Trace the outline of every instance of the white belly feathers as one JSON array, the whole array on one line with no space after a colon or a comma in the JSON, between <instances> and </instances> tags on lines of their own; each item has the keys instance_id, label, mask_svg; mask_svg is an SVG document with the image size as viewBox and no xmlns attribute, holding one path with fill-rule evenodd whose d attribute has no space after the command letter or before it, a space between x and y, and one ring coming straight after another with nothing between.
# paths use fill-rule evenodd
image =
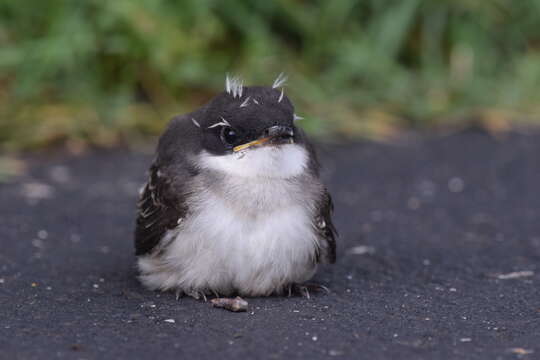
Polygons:
<instances>
[{"instance_id":1,"label":"white belly feathers","mask_svg":"<svg viewBox=\"0 0 540 360\"><path fill-rule=\"evenodd\" d=\"M294 179L300 173L288 162L286 170L288 175L282 177L254 176L241 176L237 173L228 173L223 159L219 159L218 170L223 176L218 176L219 186L207 186L210 184L199 184L198 189L189 201L190 207L189 212L176 229L168 231L162 242L168 245L160 252L139 257L140 280L150 289L177 290L188 293L195 292L229 294L235 292L249 296L264 295L283 291L286 286L292 283L301 283L312 277L316 269L315 260L318 237L312 224L315 194L319 189L315 186L311 193L304 188L301 182ZM297 154L295 161L304 162L306 157ZM264 168L266 174L280 170ZM305 163L295 164L304 169ZM234 164L238 167L245 166L250 164ZM211 164L215 159L206 160Z\"/></svg>"}]
</instances>

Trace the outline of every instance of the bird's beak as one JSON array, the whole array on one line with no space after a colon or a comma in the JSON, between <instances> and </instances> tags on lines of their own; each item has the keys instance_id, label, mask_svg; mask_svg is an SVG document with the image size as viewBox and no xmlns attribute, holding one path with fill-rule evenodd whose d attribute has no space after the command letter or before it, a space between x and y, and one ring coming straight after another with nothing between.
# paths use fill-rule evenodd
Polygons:
<instances>
[{"instance_id":1,"label":"bird's beak","mask_svg":"<svg viewBox=\"0 0 540 360\"><path fill-rule=\"evenodd\" d=\"M293 128L286 126L272 126L264 131L263 135L259 139L237 146L233 148L233 152L237 152L248 148L257 145L261 145L266 143L277 144L294 143L294 132Z\"/></svg>"}]
</instances>

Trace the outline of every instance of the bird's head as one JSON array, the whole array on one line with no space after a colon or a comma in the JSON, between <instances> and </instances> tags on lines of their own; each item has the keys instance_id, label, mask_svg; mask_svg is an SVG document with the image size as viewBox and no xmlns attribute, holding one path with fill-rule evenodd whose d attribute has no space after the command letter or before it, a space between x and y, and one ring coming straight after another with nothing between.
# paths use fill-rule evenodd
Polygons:
<instances>
[{"instance_id":1,"label":"bird's head","mask_svg":"<svg viewBox=\"0 0 540 360\"><path fill-rule=\"evenodd\" d=\"M295 120L299 119L290 100L284 93L283 86L286 78L281 74L270 87L256 86L245 87L239 78L227 78L225 91L218 95L199 111L192 113L190 126L194 127L200 143L196 161L200 167L215 170L236 176L252 177L256 176L286 178L298 175L304 171L308 165L310 155L306 145L303 133L295 125Z\"/></svg>"}]
</instances>

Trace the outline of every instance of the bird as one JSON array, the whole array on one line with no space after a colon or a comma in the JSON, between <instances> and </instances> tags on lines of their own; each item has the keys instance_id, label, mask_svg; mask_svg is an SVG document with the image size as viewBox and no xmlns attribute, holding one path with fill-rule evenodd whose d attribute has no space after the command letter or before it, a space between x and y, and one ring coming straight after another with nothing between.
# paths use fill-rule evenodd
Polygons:
<instances>
[{"instance_id":1,"label":"bird","mask_svg":"<svg viewBox=\"0 0 540 360\"><path fill-rule=\"evenodd\" d=\"M148 171L148 179L140 192L135 230L135 251L140 282L150 290L175 291L177 298L186 295L198 299L213 295L217 297L237 295L250 297L291 294L291 289L309 297L309 281L314 275L319 264L335 264L337 232L332 222L333 210L332 197L318 175L320 167L314 147L296 121L300 119L291 101L284 93L285 75L280 74L271 86L245 86L239 77L226 77L225 89L196 111L173 117L159 139L154 159Z\"/></svg>"}]
</instances>

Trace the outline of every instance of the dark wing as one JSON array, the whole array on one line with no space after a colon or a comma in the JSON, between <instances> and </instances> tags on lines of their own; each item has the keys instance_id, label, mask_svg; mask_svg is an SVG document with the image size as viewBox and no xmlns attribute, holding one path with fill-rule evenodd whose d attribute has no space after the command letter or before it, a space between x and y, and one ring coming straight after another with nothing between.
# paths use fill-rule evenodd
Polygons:
<instances>
[{"instance_id":1,"label":"dark wing","mask_svg":"<svg viewBox=\"0 0 540 360\"><path fill-rule=\"evenodd\" d=\"M150 173L148 181L144 187L139 200L138 205L139 214L136 221L135 240L136 255L142 255L150 253L156 248L166 231L175 228L180 223L187 213L187 207L185 203L185 195L179 187L176 181L164 169L160 169L155 163L150 167Z\"/></svg>"},{"instance_id":2,"label":"dark wing","mask_svg":"<svg viewBox=\"0 0 540 360\"><path fill-rule=\"evenodd\" d=\"M332 222L333 203L330 195L326 189L318 205L317 212L314 225L318 231L319 237L319 246L317 256L317 262L334 264L336 260L336 243L335 239L337 236L337 232Z\"/></svg>"}]
</instances>

